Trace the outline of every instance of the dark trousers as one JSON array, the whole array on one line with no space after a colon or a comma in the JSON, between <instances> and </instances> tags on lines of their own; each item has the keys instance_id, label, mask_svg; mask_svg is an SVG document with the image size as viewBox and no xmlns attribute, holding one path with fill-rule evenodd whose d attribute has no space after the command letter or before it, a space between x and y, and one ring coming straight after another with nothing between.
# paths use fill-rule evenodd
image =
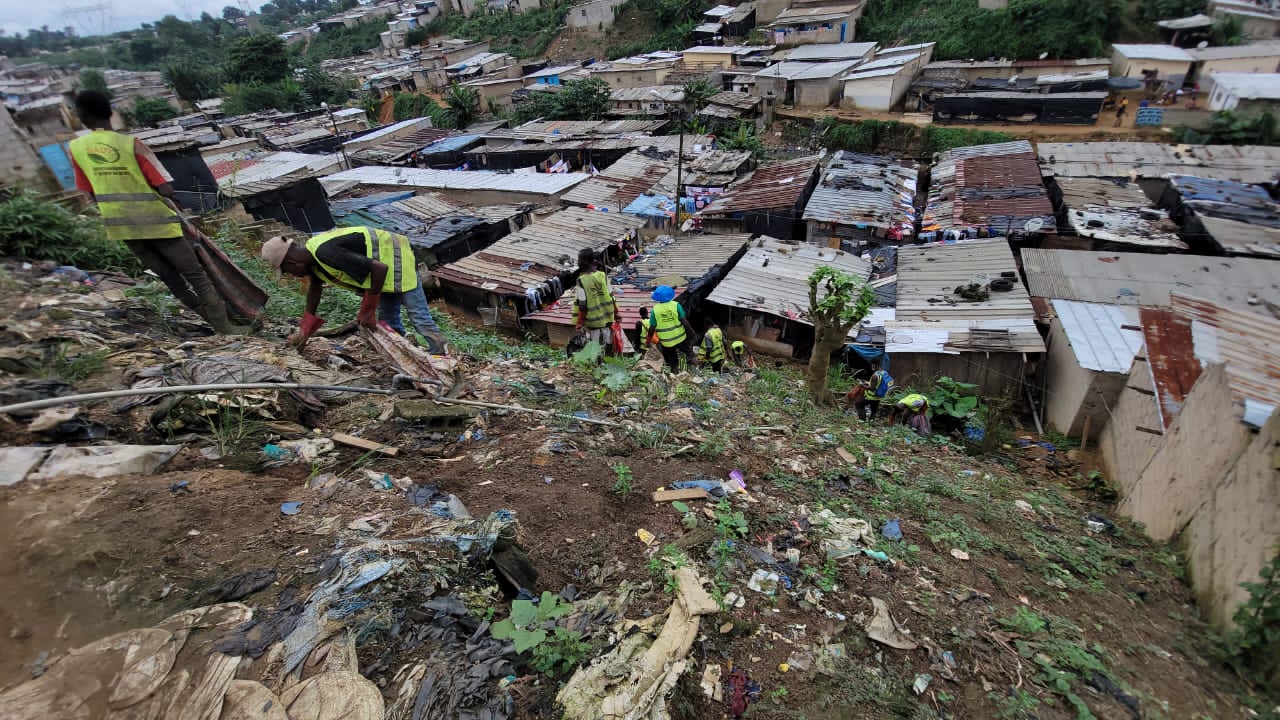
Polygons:
<instances>
[{"instance_id":1,"label":"dark trousers","mask_svg":"<svg viewBox=\"0 0 1280 720\"><path fill-rule=\"evenodd\" d=\"M880 400L864 398L855 403L855 409L858 417L869 420L875 418L878 412L880 404Z\"/></svg>"},{"instance_id":2,"label":"dark trousers","mask_svg":"<svg viewBox=\"0 0 1280 720\"><path fill-rule=\"evenodd\" d=\"M177 299L189 308L198 309L201 297L209 297L215 290L197 257L190 241L186 237L125 241L130 250L142 261L144 265L158 276L171 291Z\"/></svg>"},{"instance_id":3,"label":"dark trousers","mask_svg":"<svg viewBox=\"0 0 1280 720\"><path fill-rule=\"evenodd\" d=\"M670 346L660 345L660 350L667 367L674 372L679 372L679 359L681 356L685 357L687 366L691 368L694 364L694 358L691 344L687 338L676 346Z\"/></svg>"}]
</instances>

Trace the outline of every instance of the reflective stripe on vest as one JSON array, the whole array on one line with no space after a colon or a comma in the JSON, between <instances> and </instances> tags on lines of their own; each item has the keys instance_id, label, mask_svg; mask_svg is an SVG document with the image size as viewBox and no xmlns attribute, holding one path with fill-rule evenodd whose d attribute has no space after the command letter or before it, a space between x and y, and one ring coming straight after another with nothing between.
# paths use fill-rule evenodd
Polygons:
<instances>
[{"instance_id":1,"label":"reflective stripe on vest","mask_svg":"<svg viewBox=\"0 0 1280 720\"><path fill-rule=\"evenodd\" d=\"M713 363L722 362L725 358L725 350L723 334L722 330L718 328L712 328L707 331L704 337L704 343L708 344L707 356L708 362Z\"/></svg>"},{"instance_id":2,"label":"reflective stripe on vest","mask_svg":"<svg viewBox=\"0 0 1280 720\"><path fill-rule=\"evenodd\" d=\"M680 320L679 305L675 300L654 304L651 314L661 346L670 347L675 347L686 340L686 332Z\"/></svg>"},{"instance_id":3,"label":"reflective stripe on vest","mask_svg":"<svg viewBox=\"0 0 1280 720\"><path fill-rule=\"evenodd\" d=\"M607 280L603 272L598 270L579 276L578 285L583 289L586 297L585 306L585 327L589 329L597 329L607 327L612 323L614 316L614 299L609 292Z\"/></svg>"},{"instance_id":4,"label":"reflective stripe on vest","mask_svg":"<svg viewBox=\"0 0 1280 720\"><path fill-rule=\"evenodd\" d=\"M320 277L327 282L356 291L363 291L371 288L372 274L367 275L362 281L357 281L345 273L322 262L316 254L320 246L336 238L358 232L364 236L366 257L386 265L388 269L383 285L378 292L400 293L412 290L419 285L413 250L407 237L383 230L364 227L349 227L336 229L312 236L306 243L306 248L315 260Z\"/></svg>"},{"instance_id":5,"label":"reflective stripe on vest","mask_svg":"<svg viewBox=\"0 0 1280 720\"><path fill-rule=\"evenodd\" d=\"M183 237L183 231L179 216L151 187L137 162L133 137L109 131L98 130L72 140L69 145L72 157L91 185L107 236L111 240L139 240Z\"/></svg>"}]
</instances>

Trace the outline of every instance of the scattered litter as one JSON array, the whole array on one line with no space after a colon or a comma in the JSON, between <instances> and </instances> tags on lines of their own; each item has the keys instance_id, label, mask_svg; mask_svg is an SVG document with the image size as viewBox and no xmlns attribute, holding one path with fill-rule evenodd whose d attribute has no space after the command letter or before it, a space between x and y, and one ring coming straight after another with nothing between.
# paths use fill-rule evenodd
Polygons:
<instances>
[{"instance_id":1,"label":"scattered litter","mask_svg":"<svg viewBox=\"0 0 1280 720\"><path fill-rule=\"evenodd\" d=\"M281 461L289 459L292 455L289 451L274 444L268 443L263 446L262 451L268 459Z\"/></svg>"},{"instance_id":2,"label":"scattered litter","mask_svg":"<svg viewBox=\"0 0 1280 720\"><path fill-rule=\"evenodd\" d=\"M870 544L873 540L873 531L869 522L857 518L839 517L829 509L825 508L819 512L809 516L809 522L816 527L823 527L827 536L821 542L829 559L840 559L858 554L862 551L861 544Z\"/></svg>"},{"instance_id":3,"label":"scattered litter","mask_svg":"<svg viewBox=\"0 0 1280 720\"><path fill-rule=\"evenodd\" d=\"M890 562L891 558L884 552L870 549L863 549L862 553L868 557L872 558L872 559L882 563Z\"/></svg>"},{"instance_id":4,"label":"scattered litter","mask_svg":"<svg viewBox=\"0 0 1280 720\"><path fill-rule=\"evenodd\" d=\"M819 673L830 676L834 676L838 674L847 657L846 649L843 643L833 643L820 647L816 661L816 668Z\"/></svg>"},{"instance_id":5,"label":"scattered litter","mask_svg":"<svg viewBox=\"0 0 1280 720\"><path fill-rule=\"evenodd\" d=\"M893 541L902 541L903 535L900 526L900 519L893 519L886 522L881 529L881 534L886 538Z\"/></svg>"},{"instance_id":6,"label":"scattered litter","mask_svg":"<svg viewBox=\"0 0 1280 720\"><path fill-rule=\"evenodd\" d=\"M803 672L806 672L810 670L814 662L813 652L808 649L803 650L796 650L789 656L786 664L792 669Z\"/></svg>"},{"instance_id":7,"label":"scattered litter","mask_svg":"<svg viewBox=\"0 0 1280 720\"><path fill-rule=\"evenodd\" d=\"M733 630L734 626L733 622L725 622L718 628L719 634L727 634Z\"/></svg>"},{"instance_id":8,"label":"scattered litter","mask_svg":"<svg viewBox=\"0 0 1280 720\"><path fill-rule=\"evenodd\" d=\"M690 488L686 489L670 490L661 489L654 491L651 495L652 502L686 501L684 500L706 500L710 498L710 493L702 488Z\"/></svg>"},{"instance_id":9,"label":"scattered litter","mask_svg":"<svg viewBox=\"0 0 1280 720\"><path fill-rule=\"evenodd\" d=\"M970 559L970 555L966 552L957 548L952 548L950 551L951 556L957 560L966 561Z\"/></svg>"},{"instance_id":10,"label":"scattered litter","mask_svg":"<svg viewBox=\"0 0 1280 720\"><path fill-rule=\"evenodd\" d=\"M215 602L226 602L239 600L263 589L275 582L277 574L274 569L262 567L244 572L226 579L208 592Z\"/></svg>"},{"instance_id":11,"label":"scattered litter","mask_svg":"<svg viewBox=\"0 0 1280 720\"><path fill-rule=\"evenodd\" d=\"M790 671L790 665L784 662L778 665L778 672L785 674Z\"/></svg>"},{"instance_id":12,"label":"scattered litter","mask_svg":"<svg viewBox=\"0 0 1280 720\"><path fill-rule=\"evenodd\" d=\"M744 715L749 705L759 701L761 690L760 686L751 680L745 671L740 668L732 672L730 678L730 711L733 718L738 719Z\"/></svg>"},{"instance_id":13,"label":"scattered litter","mask_svg":"<svg viewBox=\"0 0 1280 720\"><path fill-rule=\"evenodd\" d=\"M764 569L758 569L753 574L748 582L747 588L771 596L777 593L777 586L781 579L778 573L769 571Z\"/></svg>"},{"instance_id":14,"label":"scattered litter","mask_svg":"<svg viewBox=\"0 0 1280 720\"><path fill-rule=\"evenodd\" d=\"M919 645L909 638L901 627L893 620L886 602L876 597L870 597L874 612L873 616L868 622L865 629L868 637L873 640L890 647L903 650L915 650Z\"/></svg>"},{"instance_id":15,"label":"scattered litter","mask_svg":"<svg viewBox=\"0 0 1280 720\"><path fill-rule=\"evenodd\" d=\"M636 531L637 538L646 546L651 546L654 542L656 538L653 533L642 528Z\"/></svg>"},{"instance_id":16,"label":"scattered litter","mask_svg":"<svg viewBox=\"0 0 1280 720\"><path fill-rule=\"evenodd\" d=\"M299 513L301 507L304 503L300 501L295 502L286 502L281 504L280 509L281 513L285 515L295 515Z\"/></svg>"},{"instance_id":17,"label":"scattered litter","mask_svg":"<svg viewBox=\"0 0 1280 720\"><path fill-rule=\"evenodd\" d=\"M741 608L745 605L746 597L731 591L724 596L724 606L726 609L731 608Z\"/></svg>"},{"instance_id":18,"label":"scattered litter","mask_svg":"<svg viewBox=\"0 0 1280 720\"><path fill-rule=\"evenodd\" d=\"M42 409L30 422L27 427L28 431L35 433L53 430L63 423L75 419L81 411L80 406L65 406Z\"/></svg>"},{"instance_id":19,"label":"scattered litter","mask_svg":"<svg viewBox=\"0 0 1280 720\"><path fill-rule=\"evenodd\" d=\"M857 464L857 458L850 452L842 447L837 447L836 452L839 457L848 464L855 465Z\"/></svg>"},{"instance_id":20,"label":"scattered litter","mask_svg":"<svg viewBox=\"0 0 1280 720\"><path fill-rule=\"evenodd\" d=\"M1014 500L1014 504L1017 509L1027 514L1035 515L1036 512L1033 506L1028 502L1022 499Z\"/></svg>"},{"instance_id":21,"label":"scattered litter","mask_svg":"<svg viewBox=\"0 0 1280 720\"><path fill-rule=\"evenodd\" d=\"M399 451L397 448L343 433L334 433L332 436L332 441L338 443L393 457L397 456Z\"/></svg>"},{"instance_id":22,"label":"scattered litter","mask_svg":"<svg viewBox=\"0 0 1280 720\"><path fill-rule=\"evenodd\" d=\"M669 486L673 489L680 490L700 489L708 493L714 497L723 497L726 493L723 481L701 478L691 480L681 480L672 482Z\"/></svg>"},{"instance_id":23,"label":"scattered litter","mask_svg":"<svg viewBox=\"0 0 1280 720\"><path fill-rule=\"evenodd\" d=\"M554 480L552 476L544 476L543 479L544 484L550 485L552 484Z\"/></svg>"},{"instance_id":24,"label":"scattered litter","mask_svg":"<svg viewBox=\"0 0 1280 720\"><path fill-rule=\"evenodd\" d=\"M916 695L922 695L928 687L932 680L932 676L928 674L916 674L912 688Z\"/></svg>"},{"instance_id":25,"label":"scattered litter","mask_svg":"<svg viewBox=\"0 0 1280 720\"><path fill-rule=\"evenodd\" d=\"M711 663L705 668L701 680L701 689L706 697L716 702L723 702L722 666L717 663Z\"/></svg>"},{"instance_id":26,"label":"scattered litter","mask_svg":"<svg viewBox=\"0 0 1280 720\"><path fill-rule=\"evenodd\" d=\"M800 548L793 548L795 547L786 549L787 562L796 567L799 567L801 556Z\"/></svg>"},{"instance_id":27,"label":"scattered litter","mask_svg":"<svg viewBox=\"0 0 1280 720\"><path fill-rule=\"evenodd\" d=\"M1093 533L1104 532L1112 532L1116 529L1114 523L1104 516L1091 513L1085 516L1086 526L1089 531Z\"/></svg>"},{"instance_id":28,"label":"scattered litter","mask_svg":"<svg viewBox=\"0 0 1280 720\"><path fill-rule=\"evenodd\" d=\"M187 494L190 492L189 481L183 480L170 484L168 488L169 492L176 495Z\"/></svg>"},{"instance_id":29,"label":"scattered litter","mask_svg":"<svg viewBox=\"0 0 1280 720\"><path fill-rule=\"evenodd\" d=\"M181 449L182 445L108 445L73 447L59 445L50 449L37 470L28 474L27 479L34 481L46 481L70 477L101 478L131 474L152 475Z\"/></svg>"}]
</instances>

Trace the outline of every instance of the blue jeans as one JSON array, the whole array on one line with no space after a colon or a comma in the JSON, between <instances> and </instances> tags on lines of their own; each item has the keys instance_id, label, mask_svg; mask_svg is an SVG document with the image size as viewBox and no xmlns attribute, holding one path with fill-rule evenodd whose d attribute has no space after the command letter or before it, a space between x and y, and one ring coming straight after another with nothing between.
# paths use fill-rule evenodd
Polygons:
<instances>
[{"instance_id":1,"label":"blue jeans","mask_svg":"<svg viewBox=\"0 0 1280 720\"><path fill-rule=\"evenodd\" d=\"M381 293L379 303L379 318L402 336L405 332L401 315L401 308L405 308L414 327L421 335L441 332L430 312L427 300L421 285L412 290L401 293Z\"/></svg>"}]
</instances>

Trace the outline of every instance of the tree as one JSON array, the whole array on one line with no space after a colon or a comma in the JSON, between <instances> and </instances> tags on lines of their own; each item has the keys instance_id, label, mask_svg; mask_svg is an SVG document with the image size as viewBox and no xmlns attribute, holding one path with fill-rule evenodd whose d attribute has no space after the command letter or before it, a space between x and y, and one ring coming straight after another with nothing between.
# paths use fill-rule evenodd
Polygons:
<instances>
[{"instance_id":1,"label":"tree","mask_svg":"<svg viewBox=\"0 0 1280 720\"><path fill-rule=\"evenodd\" d=\"M609 111L611 89L608 83L600 78L564 82L564 89L555 95L556 119L580 120L584 121L599 120Z\"/></svg>"},{"instance_id":2,"label":"tree","mask_svg":"<svg viewBox=\"0 0 1280 720\"><path fill-rule=\"evenodd\" d=\"M407 48L413 48L420 45L430 37L430 31L423 27L418 27L410 30L405 36L404 45Z\"/></svg>"},{"instance_id":3,"label":"tree","mask_svg":"<svg viewBox=\"0 0 1280 720\"><path fill-rule=\"evenodd\" d=\"M247 83L251 82L272 83L285 79L289 72L289 63L285 43L275 35L259 34L240 39L233 44L227 54L225 74L230 81L236 83Z\"/></svg>"},{"instance_id":4,"label":"tree","mask_svg":"<svg viewBox=\"0 0 1280 720\"><path fill-rule=\"evenodd\" d=\"M458 129L465 128L473 122L479 113L480 106L478 92L475 88L454 83L445 94L444 98L447 108L444 119L448 125Z\"/></svg>"},{"instance_id":5,"label":"tree","mask_svg":"<svg viewBox=\"0 0 1280 720\"><path fill-rule=\"evenodd\" d=\"M754 159L760 160L765 154L763 142L754 132L750 122L741 121L733 134L718 138L718 144L721 149L735 151L749 151Z\"/></svg>"},{"instance_id":6,"label":"tree","mask_svg":"<svg viewBox=\"0 0 1280 720\"><path fill-rule=\"evenodd\" d=\"M721 91L708 80L701 79L687 82L683 87L684 103L689 112L696 113L706 107L708 99Z\"/></svg>"},{"instance_id":7,"label":"tree","mask_svg":"<svg viewBox=\"0 0 1280 720\"><path fill-rule=\"evenodd\" d=\"M1237 15L1226 15L1217 19L1210 28L1210 36L1215 46L1243 45L1246 41L1243 22Z\"/></svg>"},{"instance_id":8,"label":"tree","mask_svg":"<svg viewBox=\"0 0 1280 720\"><path fill-rule=\"evenodd\" d=\"M108 88L105 77L101 71L94 69L84 69L81 72L75 86L78 91L95 91L104 93L111 97L111 92Z\"/></svg>"},{"instance_id":9,"label":"tree","mask_svg":"<svg viewBox=\"0 0 1280 720\"><path fill-rule=\"evenodd\" d=\"M827 386L831 355L845 344L849 331L867 316L874 303L874 292L865 282L830 266L823 266L814 271L808 280L810 311L809 318L814 325L815 339L809 363L807 381L810 397L815 404L825 405L833 403L834 399Z\"/></svg>"},{"instance_id":10,"label":"tree","mask_svg":"<svg viewBox=\"0 0 1280 720\"><path fill-rule=\"evenodd\" d=\"M245 17L245 14L239 7L227 5L222 10L221 15L224 20L231 21Z\"/></svg>"},{"instance_id":11,"label":"tree","mask_svg":"<svg viewBox=\"0 0 1280 720\"><path fill-rule=\"evenodd\" d=\"M181 100L190 103L217 96L221 79L216 68L199 66L195 61L187 60L167 63L163 71L165 80Z\"/></svg>"},{"instance_id":12,"label":"tree","mask_svg":"<svg viewBox=\"0 0 1280 720\"><path fill-rule=\"evenodd\" d=\"M178 111L168 102L160 98L148 98L140 97L135 100L132 111L132 118L135 125L143 127L154 127L161 121L177 117Z\"/></svg>"}]
</instances>

